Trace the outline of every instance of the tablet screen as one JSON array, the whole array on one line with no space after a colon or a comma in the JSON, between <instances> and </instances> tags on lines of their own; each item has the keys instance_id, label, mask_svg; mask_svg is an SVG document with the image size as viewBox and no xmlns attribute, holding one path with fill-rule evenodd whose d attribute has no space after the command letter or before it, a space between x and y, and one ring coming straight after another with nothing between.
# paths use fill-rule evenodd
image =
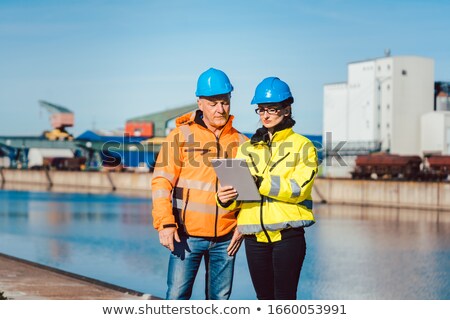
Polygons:
<instances>
[{"instance_id":1,"label":"tablet screen","mask_svg":"<svg viewBox=\"0 0 450 320\"><path fill-rule=\"evenodd\" d=\"M238 194L237 200L248 200L253 201L262 199L261 197L245 160L246 159L212 159L211 162L218 177L219 181L222 186L233 186L237 190Z\"/></svg>"}]
</instances>

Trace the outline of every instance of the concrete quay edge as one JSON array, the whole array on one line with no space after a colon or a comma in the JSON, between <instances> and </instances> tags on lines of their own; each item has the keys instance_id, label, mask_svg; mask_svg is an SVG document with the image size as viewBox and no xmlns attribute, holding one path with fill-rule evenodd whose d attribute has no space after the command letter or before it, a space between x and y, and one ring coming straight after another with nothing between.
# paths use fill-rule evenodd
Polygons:
<instances>
[{"instance_id":1,"label":"concrete quay edge","mask_svg":"<svg viewBox=\"0 0 450 320\"><path fill-rule=\"evenodd\" d=\"M16 300L161 300L158 297L91 278L47 266L1 253L0 254L0 290L7 299Z\"/></svg>"}]
</instances>

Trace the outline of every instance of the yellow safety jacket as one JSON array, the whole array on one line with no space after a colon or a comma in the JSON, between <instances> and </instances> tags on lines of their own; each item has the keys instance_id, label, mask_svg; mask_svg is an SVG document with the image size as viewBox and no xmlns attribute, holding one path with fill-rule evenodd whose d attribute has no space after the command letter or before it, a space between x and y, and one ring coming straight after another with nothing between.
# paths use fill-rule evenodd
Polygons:
<instances>
[{"instance_id":1,"label":"yellow safety jacket","mask_svg":"<svg viewBox=\"0 0 450 320\"><path fill-rule=\"evenodd\" d=\"M214 158L235 158L239 145L249 139L232 127L233 115L229 118L218 137L206 127L201 119L201 111L197 111L177 118L176 123L177 127L170 133L161 148L156 162L152 180L153 224L158 231L168 227L177 227L181 233L199 237L219 237L230 233L236 226L236 219L237 209L229 211L217 206L215 197L218 187L218 180L210 161Z\"/></svg>"},{"instance_id":2,"label":"yellow safety jacket","mask_svg":"<svg viewBox=\"0 0 450 320\"><path fill-rule=\"evenodd\" d=\"M260 201L235 201L226 208L230 210L241 209L238 216L238 230L244 234L255 234L258 242L276 242L282 239L281 230L289 228L308 227L315 222L312 210L313 204L311 195L313 183L318 170L317 155L316 149L310 140L305 137L294 132L291 127L275 133L269 143L262 142L252 145L249 140L240 146L236 158L245 158L252 175L261 176L262 180L259 190L262 197Z\"/></svg>"}]
</instances>

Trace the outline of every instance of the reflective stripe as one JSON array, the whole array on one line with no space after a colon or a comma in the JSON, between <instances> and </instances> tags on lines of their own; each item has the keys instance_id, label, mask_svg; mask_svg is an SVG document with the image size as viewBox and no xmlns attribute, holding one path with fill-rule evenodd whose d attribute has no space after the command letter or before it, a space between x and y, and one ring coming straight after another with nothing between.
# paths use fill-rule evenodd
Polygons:
<instances>
[{"instance_id":1,"label":"reflective stripe","mask_svg":"<svg viewBox=\"0 0 450 320\"><path fill-rule=\"evenodd\" d=\"M255 225L238 225L238 230L243 234L254 234L262 231L261 225L257 224Z\"/></svg>"},{"instance_id":2,"label":"reflective stripe","mask_svg":"<svg viewBox=\"0 0 450 320\"><path fill-rule=\"evenodd\" d=\"M170 196L170 191L165 189L160 189L162 190L156 190L152 192L152 197L153 199L164 198L169 198Z\"/></svg>"},{"instance_id":3,"label":"reflective stripe","mask_svg":"<svg viewBox=\"0 0 450 320\"><path fill-rule=\"evenodd\" d=\"M174 181L175 176L172 174L167 172L160 169L156 169L153 174L152 180L153 179L157 177L162 177L167 179L172 182L173 181Z\"/></svg>"},{"instance_id":4,"label":"reflective stripe","mask_svg":"<svg viewBox=\"0 0 450 320\"><path fill-rule=\"evenodd\" d=\"M180 187L192 189L195 189L204 191L213 192L215 193L215 185L211 183L204 182L196 180L187 179L180 177L177 183L177 186Z\"/></svg>"},{"instance_id":5,"label":"reflective stripe","mask_svg":"<svg viewBox=\"0 0 450 320\"><path fill-rule=\"evenodd\" d=\"M301 189L299 185L298 184L295 179L290 179L291 188L292 192L291 198L299 197L301 193Z\"/></svg>"},{"instance_id":6,"label":"reflective stripe","mask_svg":"<svg viewBox=\"0 0 450 320\"><path fill-rule=\"evenodd\" d=\"M269 231L277 231L289 228L308 227L316 223L312 220L298 220L296 221L285 222L274 224L264 225L265 229ZM258 233L263 231L263 230L260 224L255 224L253 225L238 225L238 230L243 234L253 234Z\"/></svg>"},{"instance_id":7,"label":"reflective stripe","mask_svg":"<svg viewBox=\"0 0 450 320\"><path fill-rule=\"evenodd\" d=\"M173 199L173 207L179 209L183 209L184 207L184 201L180 199Z\"/></svg>"},{"instance_id":8,"label":"reflective stripe","mask_svg":"<svg viewBox=\"0 0 450 320\"><path fill-rule=\"evenodd\" d=\"M270 189L269 196L278 196L278 195L280 191L280 176L271 176L271 187Z\"/></svg>"},{"instance_id":9,"label":"reflective stripe","mask_svg":"<svg viewBox=\"0 0 450 320\"><path fill-rule=\"evenodd\" d=\"M215 205L200 203L189 201L186 207L187 212L188 211L193 211L208 214L214 214L215 216L216 210L216 205ZM182 200L178 199L174 199L173 205L176 209L183 210L185 209L185 202ZM223 214L231 212L230 211L223 209L219 207L219 214Z\"/></svg>"},{"instance_id":10,"label":"reflective stripe","mask_svg":"<svg viewBox=\"0 0 450 320\"><path fill-rule=\"evenodd\" d=\"M273 224L266 224L264 225L266 229L266 230L273 231L281 230L289 228L289 227L294 228L302 227L306 227L310 226L315 223L313 220L296 220L294 221L290 221Z\"/></svg>"},{"instance_id":11,"label":"reflective stripe","mask_svg":"<svg viewBox=\"0 0 450 320\"><path fill-rule=\"evenodd\" d=\"M305 207L307 209L312 210L313 208L313 201L308 199L296 204L290 204L293 205L297 205ZM265 200L270 203L276 203L274 202L285 203L282 201L280 201L276 199L268 197L266 197Z\"/></svg>"},{"instance_id":12,"label":"reflective stripe","mask_svg":"<svg viewBox=\"0 0 450 320\"><path fill-rule=\"evenodd\" d=\"M193 135L189 126L190 125L183 125L179 127L180 132L181 132L184 137L185 141L188 143L193 143L194 141Z\"/></svg>"}]
</instances>

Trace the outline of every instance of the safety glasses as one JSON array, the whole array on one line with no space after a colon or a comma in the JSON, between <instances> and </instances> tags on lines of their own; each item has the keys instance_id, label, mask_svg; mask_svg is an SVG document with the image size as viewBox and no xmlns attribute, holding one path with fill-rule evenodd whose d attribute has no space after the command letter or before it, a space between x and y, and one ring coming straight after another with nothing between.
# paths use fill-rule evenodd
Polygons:
<instances>
[{"instance_id":1,"label":"safety glasses","mask_svg":"<svg viewBox=\"0 0 450 320\"><path fill-rule=\"evenodd\" d=\"M271 115L279 114L277 113L282 110L282 108L270 107L268 108L257 108L255 109L255 113L259 115L263 115L266 112Z\"/></svg>"}]
</instances>

